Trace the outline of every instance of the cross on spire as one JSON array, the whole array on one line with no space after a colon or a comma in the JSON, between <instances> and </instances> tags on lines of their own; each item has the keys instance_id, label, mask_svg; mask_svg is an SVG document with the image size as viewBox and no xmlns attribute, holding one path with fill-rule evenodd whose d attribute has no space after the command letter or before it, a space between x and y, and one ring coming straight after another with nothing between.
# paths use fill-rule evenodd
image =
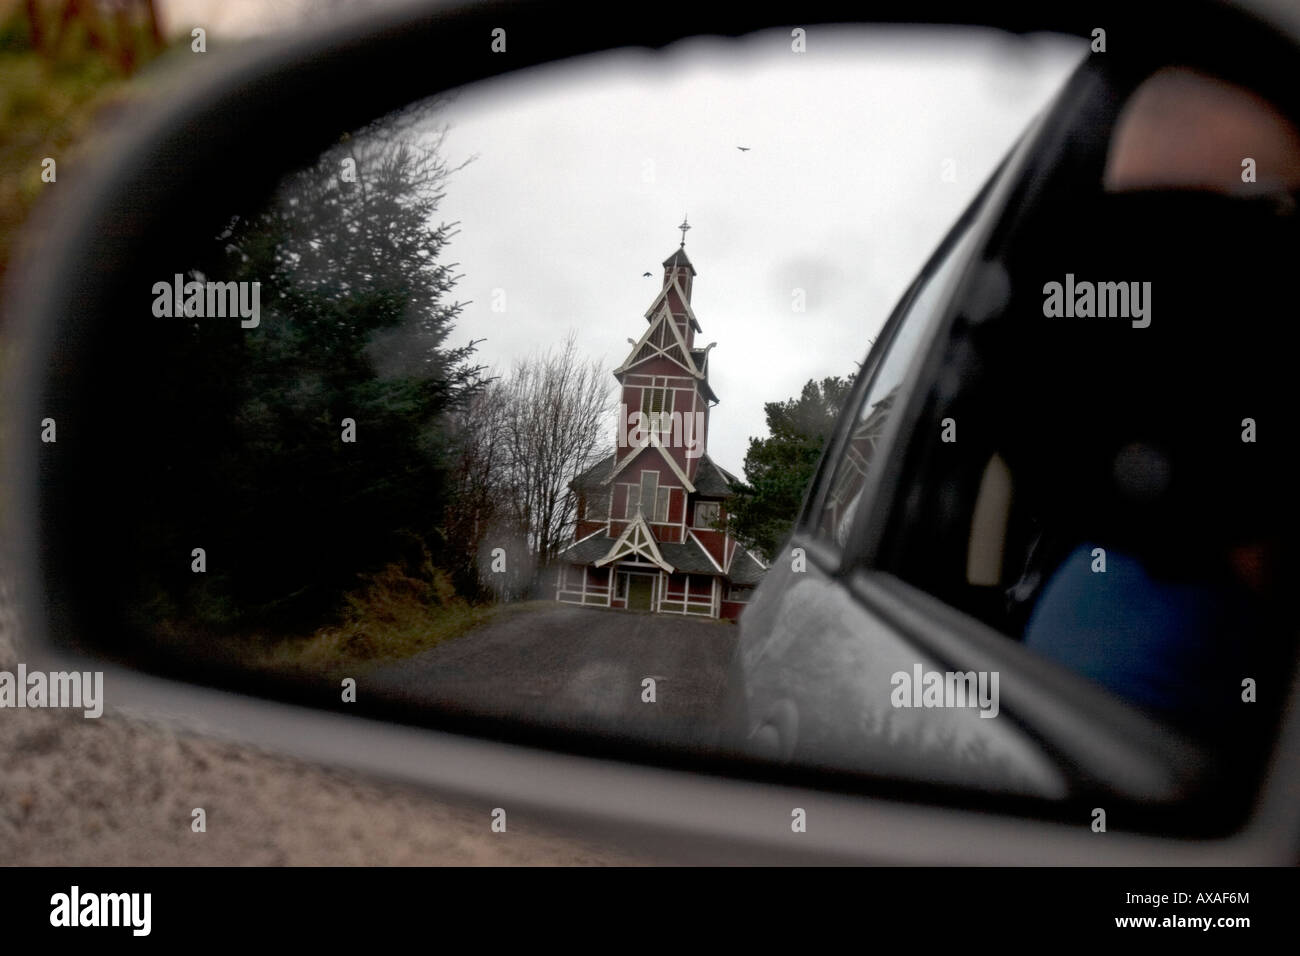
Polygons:
<instances>
[{"instance_id":1,"label":"cross on spire","mask_svg":"<svg viewBox=\"0 0 1300 956\"><path fill-rule=\"evenodd\" d=\"M686 231L690 229L691 227L687 221L687 217L684 215L683 223L678 226L682 233L682 238L680 246L684 248L685 237Z\"/></svg>"}]
</instances>

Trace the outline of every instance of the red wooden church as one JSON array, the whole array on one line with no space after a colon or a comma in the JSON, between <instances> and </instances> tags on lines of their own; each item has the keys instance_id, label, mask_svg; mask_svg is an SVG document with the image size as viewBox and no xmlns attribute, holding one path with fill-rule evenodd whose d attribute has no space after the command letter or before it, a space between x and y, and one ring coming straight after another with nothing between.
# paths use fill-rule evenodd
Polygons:
<instances>
[{"instance_id":1,"label":"red wooden church","mask_svg":"<svg viewBox=\"0 0 1300 956\"><path fill-rule=\"evenodd\" d=\"M615 374L622 388L614 452L570 483L578 498L575 542L559 553L556 599L561 602L736 619L766 566L723 530L734 476L713 462L707 452L709 409L718 401L708 382L709 354L715 343L698 349L694 338L701 330L690 303L695 271L684 250L685 231L691 227L684 221L680 248L664 262L663 286L645 314L648 326Z\"/></svg>"}]
</instances>

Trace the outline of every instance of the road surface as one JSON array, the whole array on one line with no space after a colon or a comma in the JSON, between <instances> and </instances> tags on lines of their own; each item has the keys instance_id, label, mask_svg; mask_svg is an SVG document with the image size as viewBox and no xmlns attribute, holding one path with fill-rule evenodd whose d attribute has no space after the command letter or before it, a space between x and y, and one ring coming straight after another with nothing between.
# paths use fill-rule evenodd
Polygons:
<instances>
[{"instance_id":1,"label":"road surface","mask_svg":"<svg viewBox=\"0 0 1300 956\"><path fill-rule=\"evenodd\" d=\"M359 689L378 687L401 698L561 727L692 746L711 746L720 724L728 662L739 631L732 623L707 619L538 603L487 623L469 634L394 665L373 671L359 680ZM647 700L646 678L654 681L654 702Z\"/></svg>"}]
</instances>

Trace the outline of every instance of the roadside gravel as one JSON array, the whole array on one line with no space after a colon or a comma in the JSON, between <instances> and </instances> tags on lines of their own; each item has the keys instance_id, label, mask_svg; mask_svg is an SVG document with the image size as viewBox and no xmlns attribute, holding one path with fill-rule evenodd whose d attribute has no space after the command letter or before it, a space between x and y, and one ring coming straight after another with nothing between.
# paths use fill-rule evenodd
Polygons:
<instances>
[{"instance_id":1,"label":"roadside gravel","mask_svg":"<svg viewBox=\"0 0 1300 956\"><path fill-rule=\"evenodd\" d=\"M490 807L471 807L444 802L425 792L327 767L316 766L109 712L99 719L85 719L80 711L3 709L0 718L0 865L627 865L648 862L621 849L517 825L505 834L490 833ZM0 670L15 671L17 660L11 634L14 624L0 588ZM207 832L191 832L191 812L196 806L206 810Z\"/></svg>"}]
</instances>

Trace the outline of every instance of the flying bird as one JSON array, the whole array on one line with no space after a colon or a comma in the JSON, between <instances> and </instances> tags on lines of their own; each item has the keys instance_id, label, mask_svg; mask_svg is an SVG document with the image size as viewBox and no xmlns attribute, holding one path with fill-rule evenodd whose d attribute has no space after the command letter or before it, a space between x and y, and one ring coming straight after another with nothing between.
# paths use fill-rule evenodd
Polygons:
<instances>
[{"instance_id":1,"label":"flying bird","mask_svg":"<svg viewBox=\"0 0 1300 956\"><path fill-rule=\"evenodd\" d=\"M739 146L735 147L741 151L749 151L750 149L749 147Z\"/></svg>"},{"instance_id":2,"label":"flying bird","mask_svg":"<svg viewBox=\"0 0 1300 956\"><path fill-rule=\"evenodd\" d=\"M643 272L643 277L651 277L653 273L649 272L645 272L644 274Z\"/></svg>"}]
</instances>

